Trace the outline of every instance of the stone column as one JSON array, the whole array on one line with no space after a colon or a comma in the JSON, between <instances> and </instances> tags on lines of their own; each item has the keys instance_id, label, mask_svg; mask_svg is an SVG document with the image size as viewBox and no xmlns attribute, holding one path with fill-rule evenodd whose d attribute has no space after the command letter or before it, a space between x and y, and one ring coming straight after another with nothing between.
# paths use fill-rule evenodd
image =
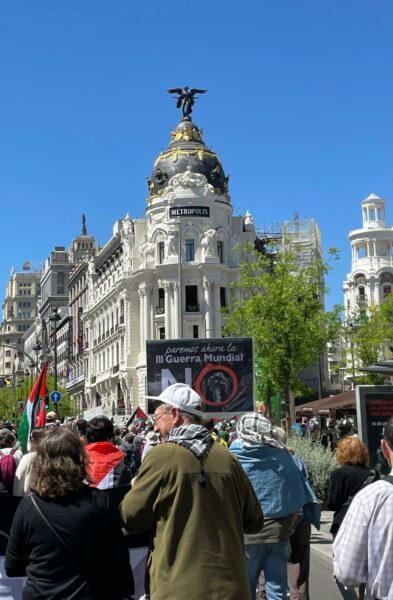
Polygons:
<instances>
[{"instance_id":1,"label":"stone column","mask_svg":"<svg viewBox=\"0 0 393 600\"><path fill-rule=\"evenodd\" d=\"M220 291L220 287L219 282L214 282L214 303L215 325L215 337L222 338L222 321L221 308Z\"/></svg>"},{"instance_id":2,"label":"stone column","mask_svg":"<svg viewBox=\"0 0 393 600\"><path fill-rule=\"evenodd\" d=\"M165 293L165 338L168 339L172 338L171 331L171 298L170 294L171 290L171 283L165 281L162 286L163 286Z\"/></svg>"},{"instance_id":3,"label":"stone column","mask_svg":"<svg viewBox=\"0 0 393 600\"><path fill-rule=\"evenodd\" d=\"M143 288L139 287L138 291L138 295L140 300L140 313L139 311L140 317L140 351L143 352L144 350L145 339L144 318L145 291Z\"/></svg>"},{"instance_id":4,"label":"stone column","mask_svg":"<svg viewBox=\"0 0 393 600\"><path fill-rule=\"evenodd\" d=\"M203 282L204 295L205 309L205 333L207 339L213 337L212 324L212 295L211 291L212 283L204 277Z\"/></svg>"},{"instance_id":5,"label":"stone column","mask_svg":"<svg viewBox=\"0 0 393 600\"><path fill-rule=\"evenodd\" d=\"M145 342L147 339L151 339L152 335L151 330L152 319L151 314L151 299L153 288L152 286L145 286L144 290L145 294L144 307L144 328Z\"/></svg>"}]
</instances>

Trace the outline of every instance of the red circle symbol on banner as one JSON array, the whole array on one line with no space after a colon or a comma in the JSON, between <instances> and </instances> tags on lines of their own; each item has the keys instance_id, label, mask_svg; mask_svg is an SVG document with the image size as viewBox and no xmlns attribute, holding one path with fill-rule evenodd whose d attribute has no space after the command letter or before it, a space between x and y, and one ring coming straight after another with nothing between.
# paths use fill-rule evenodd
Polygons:
<instances>
[{"instance_id":1,"label":"red circle symbol on banner","mask_svg":"<svg viewBox=\"0 0 393 600\"><path fill-rule=\"evenodd\" d=\"M197 393L201 396L203 402L211 406L222 406L230 402L234 397L238 389L238 379L236 375L232 369L224 365L218 365L209 364L204 367L199 374L195 382L195 389ZM202 384L203 380L207 374L212 371L222 371L228 374L232 380L233 388L229 398L228 398L222 402L215 402L207 399L201 389Z\"/></svg>"}]
</instances>

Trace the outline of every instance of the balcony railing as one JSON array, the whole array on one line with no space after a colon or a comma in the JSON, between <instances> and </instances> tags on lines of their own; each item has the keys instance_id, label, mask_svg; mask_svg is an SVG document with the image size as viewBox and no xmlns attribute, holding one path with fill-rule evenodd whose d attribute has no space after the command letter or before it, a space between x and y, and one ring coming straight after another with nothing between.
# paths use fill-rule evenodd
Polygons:
<instances>
[{"instance_id":1,"label":"balcony railing","mask_svg":"<svg viewBox=\"0 0 393 600\"><path fill-rule=\"evenodd\" d=\"M197 302L196 304L192 303L187 303L186 306L186 312L199 312L199 305Z\"/></svg>"},{"instance_id":2,"label":"balcony railing","mask_svg":"<svg viewBox=\"0 0 393 600\"><path fill-rule=\"evenodd\" d=\"M367 295L365 294L358 294L356 297L357 303L366 303L367 301Z\"/></svg>"},{"instance_id":3,"label":"balcony railing","mask_svg":"<svg viewBox=\"0 0 393 600\"><path fill-rule=\"evenodd\" d=\"M160 314L158 315L164 314L165 310L165 307L163 306L156 306L156 314Z\"/></svg>"}]
</instances>

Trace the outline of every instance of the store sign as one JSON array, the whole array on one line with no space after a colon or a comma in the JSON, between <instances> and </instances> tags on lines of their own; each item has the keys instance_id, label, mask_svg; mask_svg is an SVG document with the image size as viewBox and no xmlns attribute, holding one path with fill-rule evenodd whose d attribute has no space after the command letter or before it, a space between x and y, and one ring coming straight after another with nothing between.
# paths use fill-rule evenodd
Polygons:
<instances>
[{"instance_id":1,"label":"store sign","mask_svg":"<svg viewBox=\"0 0 393 600\"><path fill-rule=\"evenodd\" d=\"M170 218L185 217L199 217L210 218L210 207L194 207L189 206L187 207L169 207L169 214Z\"/></svg>"},{"instance_id":2,"label":"store sign","mask_svg":"<svg viewBox=\"0 0 393 600\"><path fill-rule=\"evenodd\" d=\"M383 457L380 447L384 426L393 414L393 386L379 386L366 385L362 386L357 386L356 391L357 418L358 422L359 435L368 448L370 461L370 467L374 468L379 464L383 473L388 474L391 470L387 463Z\"/></svg>"},{"instance_id":3,"label":"store sign","mask_svg":"<svg viewBox=\"0 0 393 600\"><path fill-rule=\"evenodd\" d=\"M200 340L172 340L146 341L147 371L147 396L158 396L167 387L175 383L188 383L202 398L202 409L206 416L213 416L224 417L254 410L253 393L253 350L251 338L212 338ZM148 411L151 415L154 411L153 404L149 401Z\"/></svg>"}]
</instances>

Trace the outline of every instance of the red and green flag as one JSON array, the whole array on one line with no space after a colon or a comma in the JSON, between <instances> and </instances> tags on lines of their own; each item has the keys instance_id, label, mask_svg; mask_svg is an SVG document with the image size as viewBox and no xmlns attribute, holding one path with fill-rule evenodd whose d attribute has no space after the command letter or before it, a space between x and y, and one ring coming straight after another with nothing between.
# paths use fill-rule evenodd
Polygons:
<instances>
[{"instance_id":1,"label":"red and green flag","mask_svg":"<svg viewBox=\"0 0 393 600\"><path fill-rule=\"evenodd\" d=\"M46 362L38 376L32 389L19 425L18 434L18 438L25 453L27 450L31 431L38 425L37 418L39 415L39 420L45 424L45 408L46 384L47 364ZM41 401L41 410L40 411L40 399ZM42 415L43 410L44 414Z\"/></svg>"}]
</instances>

